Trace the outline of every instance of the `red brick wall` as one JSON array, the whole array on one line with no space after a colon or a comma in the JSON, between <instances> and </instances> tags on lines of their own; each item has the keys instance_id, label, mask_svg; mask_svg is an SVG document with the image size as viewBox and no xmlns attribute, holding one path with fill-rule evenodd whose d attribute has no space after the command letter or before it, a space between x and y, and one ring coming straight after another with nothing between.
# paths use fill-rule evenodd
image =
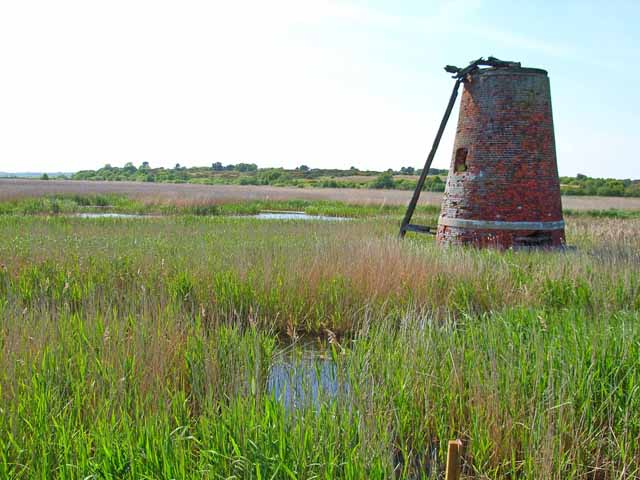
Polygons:
<instances>
[{"instance_id":1,"label":"red brick wall","mask_svg":"<svg viewBox=\"0 0 640 480\"><path fill-rule=\"evenodd\" d=\"M512 69L482 70L464 84L456 135L449 174L440 218L498 221L555 222L563 220L556 156L549 81L545 71L534 69ZM480 246L512 247L514 237L521 237L536 231L480 230L439 225L437 238L440 243L470 243ZM556 229L551 236L553 245L558 246L564 244L564 229ZM461 162L464 152L466 148L466 160Z\"/></svg>"}]
</instances>

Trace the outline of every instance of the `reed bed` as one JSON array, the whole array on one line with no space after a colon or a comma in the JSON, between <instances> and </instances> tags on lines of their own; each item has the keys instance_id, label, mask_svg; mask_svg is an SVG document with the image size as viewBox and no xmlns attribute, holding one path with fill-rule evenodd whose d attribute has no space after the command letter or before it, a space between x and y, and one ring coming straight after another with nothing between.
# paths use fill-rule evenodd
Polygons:
<instances>
[{"instance_id":1,"label":"reed bed","mask_svg":"<svg viewBox=\"0 0 640 480\"><path fill-rule=\"evenodd\" d=\"M298 200L315 202L320 201L338 202L359 205L389 205L406 207L412 195L412 191L341 188L309 188L239 185L208 185L131 182L66 180L0 179L0 201L39 197L43 195L123 195L146 203L179 205L202 204L219 204L255 201L283 201ZM640 210L640 198L624 197L578 196L564 196L562 200L564 208L577 211L618 210ZM442 193L425 191L421 195L419 205L441 207Z\"/></svg>"},{"instance_id":2,"label":"reed bed","mask_svg":"<svg viewBox=\"0 0 640 480\"><path fill-rule=\"evenodd\" d=\"M568 240L579 248L566 252L506 252L435 248L430 237L416 236L403 243L395 239L397 221L383 217L336 223L257 220L231 217L178 216L146 219L81 219L68 216L0 216L0 420L0 478L442 478L447 440L460 436L465 444L463 471L466 478L640 478L640 234L640 220L575 217L568 224ZM267 388L269 371L284 344L317 338L324 355L335 362L341 394L318 393L319 398L290 409ZM423 211L424 221L434 220L431 211Z\"/></svg>"}]
</instances>

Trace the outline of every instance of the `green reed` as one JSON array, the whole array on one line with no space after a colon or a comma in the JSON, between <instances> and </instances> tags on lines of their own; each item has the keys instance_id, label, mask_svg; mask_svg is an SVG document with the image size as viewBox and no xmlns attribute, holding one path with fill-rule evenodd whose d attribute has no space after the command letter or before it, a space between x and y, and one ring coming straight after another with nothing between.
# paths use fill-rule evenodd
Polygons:
<instances>
[{"instance_id":1,"label":"green reed","mask_svg":"<svg viewBox=\"0 0 640 480\"><path fill-rule=\"evenodd\" d=\"M469 478L633 478L640 475L640 329L639 223L633 219L575 219L569 223L569 240L580 248L564 253L478 251L436 248L430 238L417 236L400 243L395 238L396 222L391 218L334 223L285 221L271 222L225 217L180 216L145 219L94 219L6 216L0 221L0 478L442 478L447 440L458 437L465 442L463 473ZM318 336L325 354L334 360L342 388L337 396L320 390L318 399L289 409L267 389L269 372L283 343Z\"/></svg>"}]
</instances>

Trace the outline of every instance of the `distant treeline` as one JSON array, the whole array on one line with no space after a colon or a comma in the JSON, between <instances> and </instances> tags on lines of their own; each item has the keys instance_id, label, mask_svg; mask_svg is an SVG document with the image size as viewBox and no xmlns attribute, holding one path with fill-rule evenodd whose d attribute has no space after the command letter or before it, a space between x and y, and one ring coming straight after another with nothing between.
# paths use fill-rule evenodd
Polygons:
<instances>
[{"instance_id":1,"label":"distant treeline","mask_svg":"<svg viewBox=\"0 0 640 480\"><path fill-rule=\"evenodd\" d=\"M176 164L174 168L152 168L148 162L144 162L138 167L129 162L123 167L114 167L108 164L97 170L86 170L75 173L70 177L75 180L134 181L168 183L223 184L284 186L330 188L367 188L413 190L422 170L411 167L403 167L398 170L390 169L384 172L369 170L361 170L355 167L344 170L311 168L303 164L294 169L274 168L260 168L254 163L243 163L224 165L218 161L207 167L187 167ZM561 190L564 195L583 195L640 197L640 180L592 178L579 174L574 177L560 177ZM431 168L425 184L425 190L444 192L447 170Z\"/></svg>"},{"instance_id":2,"label":"distant treeline","mask_svg":"<svg viewBox=\"0 0 640 480\"><path fill-rule=\"evenodd\" d=\"M174 168L152 168L147 161L138 167L129 162L123 167L114 167L108 164L101 169L80 171L70 176L74 180L137 181L148 182L173 183L218 184L257 185L334 188L357 188L402 189L409 190L414 189L421 170L403 166L399 171L390 169L384 172L360 169L353 167L346 170L334 169L317 169L302 165L294 169L274 168L260 168L254 163L244 163L224 165L219 162L214 163L209 167L187 167L176 164ZM430 169L424 190L444 191L446 170L438 169Z\"/></svg>"},{"instance_id":3,"label":"distant treeline","mask_svg":"<svg viewBox=\"0 0 640 480\"><path fill-rule=\"evenodd\" d=\"M564 195L582 195L615 196L640 197L640 180L623 179L625 180L615 179L591 178L585 175L579 174L574 177L560 177L561 190Z\"/></svg>"}]
</instances>

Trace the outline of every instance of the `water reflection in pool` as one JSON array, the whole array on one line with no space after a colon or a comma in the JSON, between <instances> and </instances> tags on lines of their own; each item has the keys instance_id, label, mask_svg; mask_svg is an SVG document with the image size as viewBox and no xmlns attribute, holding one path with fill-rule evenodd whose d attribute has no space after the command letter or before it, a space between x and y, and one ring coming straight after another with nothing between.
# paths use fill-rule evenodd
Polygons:
<instances>
[{"instance_id":1,"label":"water reflection in pool","mask_svg":"<svg viewBox=\"0 0 640 480\"><path fill-rule=\"evenodd\" d=\"M327 401L332 401L348 393L350 389L344 375L330 356L313 348L293 347L282 351L278 354L271 365L267 381L267 391L284 403L286 409L310 406L318 406Z\"/></svg>"},{"instance_id":2,"label":"water reflection in pool","mask_svg":"<svg viewBox=\"0 0 640 480\"><path fill-rule=\"evenodd\" d=\"M234 215L233 218L252 218L264 220L306 220L329 221L341 221L350 220L350 218L344 217L337 217L322 215L311 215L304 212L286 212L263 212L253 215ZM160 215L148 215L107 212L84 212L75 214L76 217L83 218L129 218L134 219L158 217Z\"/></svg>"},{"instance_id":3,"label":"water reflection in pool","mask_svg":"<svg viewBox=\"0 0 640 480\"><path fill-rule=\"evenodd\" d=\"M100 213L79 213L74 216L81 218L133 218L137 219L142 218L150 218L155 217L151 215L129 214L121 213L105 212Z\"/></svg>"},{"instance_id":4,"label":"water reflection in pool","mask_svg":"<svg viewBox=\"0 0 640 480\"><path fill-rule=\"evenodd\" d=\"M322 215L311 215L304 212L277 212L261 212L255 215L247 216L250 218L254 218L268 220L309 220L332 221L342 221L349 220L349 218L343 217L338 217Z\"/></svg>"}]
</instances>

